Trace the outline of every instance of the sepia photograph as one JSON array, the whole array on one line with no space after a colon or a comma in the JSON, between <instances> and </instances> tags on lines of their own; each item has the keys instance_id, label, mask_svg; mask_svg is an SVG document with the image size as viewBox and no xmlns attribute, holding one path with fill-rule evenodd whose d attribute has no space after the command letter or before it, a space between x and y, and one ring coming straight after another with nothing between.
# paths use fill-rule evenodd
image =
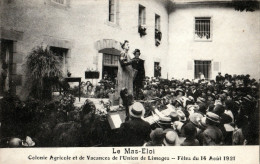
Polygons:
<instances>
[{"instance_id":1,"label":"sepia photograph","mask_svg":"<svg viewBox=\"0 0 260 164\"><path fill-rule=\"evenodd\" d=\"M115 155L118 148L127 147L122 154L156 154L154 147L183 146L194 147L213 146L259 146L260 38L260 0L254 0L21 0L0 0L0 149L13 148L94 148L98 150L108 146ZM235 160L235 157L228 157L229 161ZM135 158L125 156L129 161ZM186 156L177 159L187 160ZM151 156L151 160L158 160ZM226 159L220 156L221 161Z\"/></svg>"}]
</instances>

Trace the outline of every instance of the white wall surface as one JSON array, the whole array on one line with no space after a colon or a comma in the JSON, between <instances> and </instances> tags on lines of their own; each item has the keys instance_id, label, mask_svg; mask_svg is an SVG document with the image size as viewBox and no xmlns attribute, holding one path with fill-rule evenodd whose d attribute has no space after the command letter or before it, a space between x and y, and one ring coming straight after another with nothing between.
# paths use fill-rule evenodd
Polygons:
<instances>
[{"instance_id":1,"label":"white wall surface","mask_svg":"<svg viewBox=\"0 0 260 164\"><path fill-rule=\"evenodd\" d=\"M212 60L212 62L220 62L221 66L219 70L223 74L227 73L232 74L250 74L252 78L260 79L260 24L260 11L250 12L242 12L236 11L232 8L210 7L195 7L193 8L180 8L170 13L169 18L169 62L173 64L168 65L170 77L171 76L178 78L194 78L194 65L192 70L188 70L188 63L194 64L193 60ZM212 41L208 42L198 42L194 41L194 21L195 17L205 17L210 16L212 21ZM214 79L218 71L212 71L212 77Z\"/></svg>"}]
</instances>

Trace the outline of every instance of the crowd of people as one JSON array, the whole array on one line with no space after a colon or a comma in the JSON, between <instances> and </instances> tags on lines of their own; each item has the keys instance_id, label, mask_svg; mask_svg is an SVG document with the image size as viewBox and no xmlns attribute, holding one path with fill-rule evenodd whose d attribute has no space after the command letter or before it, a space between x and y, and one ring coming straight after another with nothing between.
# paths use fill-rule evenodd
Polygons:
<instances>
[{"instance_id":1,"label":"crowd of people","mask_svg":"<svg viewBox=\"0 0 260 164\"><path fill-rule=\"evenodd\" d=\"M223 77L220 72L215 80L206 81L205 79L191 81L186 79L178 80L174 79L170 80L155 78L146 78L141 94L141 101L133 101L129 107L129 111L130 119L121 124L119 131L120 137L120 145L123 146L202 146L211 145L255 145L259 144L259 83L254 79L250 79L250 75L243 75L233 76L226 74ZM171 112L158 119L153 125L145 121L144 117L148 112L152 111L152 115L156 114L155 110L162 112L171 107ZM143 104L148 101L153 102L148 109Z\"/></svg>"}]
</instances>

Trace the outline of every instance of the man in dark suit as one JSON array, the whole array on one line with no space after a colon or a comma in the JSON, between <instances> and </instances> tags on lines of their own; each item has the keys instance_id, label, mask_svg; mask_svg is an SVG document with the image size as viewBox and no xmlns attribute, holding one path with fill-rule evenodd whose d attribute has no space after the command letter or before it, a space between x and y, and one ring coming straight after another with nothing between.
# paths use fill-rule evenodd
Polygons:
<instances>
[{"instance_id":1,"label":"man in dark suit","mask_svg":"<svg viewBox=\"0 0 260 164\"><path fill-rule=\"evenodd\" d=\"M136 56L132 59L132 66L136 71L137 69L137 73L134 79L133 83L134 93L135 99L140 99L140 94L141 90L143 87L143 82L145 79L145 73L144 64L144 60L143 60L139 58L141 53L139 49L134 49L136 50L132 53Z\"/></svg>"},{"instance_id":2,"label":"man in dark suit","mask_svg":"<svg viewBox=\"0 0 260 164\"><path fill-rule=\"evenodd\" d=\"M143 118L140 117L144 116L145 110L142 104L138 102L135 102L131 107L130 105L129 112L131 120L125 122L121 124L121 126L119 130L120 140L120 146L143 146L144 143L150 139L151 128L149 123L141 119Z\"/></svg>"},{"instance_id":3,"label":"man in dark suit","mask_svg":"<svg viewBox=\"0 0 260 164\"><path fill-rule=\"evenodd\" d=\"M220 80L221 82L224 78L221 74L221 73L220 71L216 77L216 83L220 83Z\"/></svg>"}]
</instances>

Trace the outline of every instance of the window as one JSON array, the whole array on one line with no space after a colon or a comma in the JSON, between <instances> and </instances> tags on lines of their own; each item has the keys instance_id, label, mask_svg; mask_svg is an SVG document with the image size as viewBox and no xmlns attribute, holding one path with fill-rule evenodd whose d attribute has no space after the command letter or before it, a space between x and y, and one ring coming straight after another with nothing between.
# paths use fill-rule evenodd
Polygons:
<instances>
[{"instance_id":1,"label":"window","mask_svg":"<svg viewBox=\"0 0 260 164\"><path fill-rule=\"evenodd\" d=\"M64 9L68 9L70 6L70 0L45 0L47 3L48 4L57 8Z\"/></svg>"},{"instance_id":2,"label":"window","mask_svg":"<svg viewBox=\"0 0 260 164\"><path fill-rule=\"evenodd\" d=\"M195 20L195 40L210 41L212 37L211 30L211 18L209 17L196 17Z\"/></svg>"},{"instance_id":3,"label":"window","mask_svg":"<svg viewBox=\"0 0 260 164\"><path fill-rule=\"evenodd\" d=\"M62 5L66 5L66 0L52 0L52 2Z\"/></svg>"},{"instance_id":4,"label":"window","mask_svg":"<svg viewBox=\"0 0 260 164\"><path fill-rule=\"evenodd\" d=\"M160 30L160 16L156 14L155 15L155 30L156 28L159 32Z\"/></svg>"},{"instance_id":5,"label":"window","mask_svg":"<svg viewBox=\"0 0 260 164\"><path fill-rule=\"evenodd\" d=\"M139 5L139 14L138 25L140 26L141 25L145 25L146 23L146 16L145 7L141 5Z\"/></svg>"},{"instance_id":6,"label":"window","mask_svg":"<svg viewBox=\"0 0 260 164\"><path fill-rule=\"evenodd\" d=\"M116 66L117 67L118 66L119 56L118 55L104 54L104 61L103 59L104 66Z\"/></svg>"},{"instance_id":7,"label":"window","mask_svg":"<svg viewBox=\"0 0 260 164\"><path fill-rule=\"evenodd\" d=\"M154 62L154 77L161 77L161 71L160 62Z\"/></svg>"},{"instance_id":8,"label":"window","mask_svg":"<svg viewBox=\"0 0 260 164\"><path fill-rule=\"evenodd\" d=\"M68 52L68 49L57 47L50 47L50 50L56 55L61 57L62 58L62 62L61 64L62 68L62 72L65 77L68 71L69 71L68 68L68 54L67 56Z\"/></svg>"},{"instance_id":9,"label":"window","mask_svg":"<svg viewBox=\"0 0 260 164\"><path fill-rule=\"evenodd\" d=\"M194 61L195 67L195 79L199 79L201 75L202 73L207 81L209 79L211 78L211 61L204 61L200 60L196 60Z\"/></svg>"},{"instance_id":10,"label":"window","mask_svg":"<svg viewBox=\"0 0 260 164\"><path fill-rule=\"evenodd\" d=\"M104 78L105 73L111 80L115 82L116 81L114 81L117 76L118 68L118 63L120 55L115 55L111 54L103 53L103 69L102 78Z\"/></svg>"},{"instance_id":11,"label":"window","mask_svg":"<svg viewBox=\"0 0 260 164\"><path fill-rule=\"evenodd\" d=\"M161 44L162 32L161 34L160 27L160 16L156 14L155 15L155 45L158 46Z\"/></svg>"},{"instance_id":12,"label":"window","mask_svg":"<svg viewBox=\"0 0 260 164\"><path fill-rule=\"evenodd\" d=\"M109 20L110 22L114 22L115 20L115 5L114 1L116 0L109 0Z\"/></svg>"},{"instance_id":13,"label":"window","mask_svg":"<svg viewBox=\"0 0 260 164\"><path fill-rule=\"evenodd\" d=\"M119 24L119 0L109 0L109 10L108 21L116 24Z\"/></svg>"}]
</instances>

